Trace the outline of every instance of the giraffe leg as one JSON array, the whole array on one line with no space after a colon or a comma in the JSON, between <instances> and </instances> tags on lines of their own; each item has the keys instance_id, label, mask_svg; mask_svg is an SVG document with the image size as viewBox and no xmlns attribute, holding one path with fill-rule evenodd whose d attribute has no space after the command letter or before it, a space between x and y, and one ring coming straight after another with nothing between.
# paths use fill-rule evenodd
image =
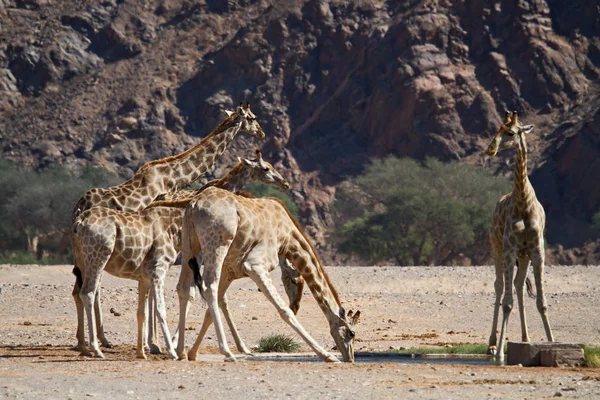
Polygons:
<instances>
[{"instance_id":1,"label":"giraffe leg","mask_svg":"<svg viewBox=\"0 0 600 400\"><path fill-rule=\"evenodd\" d=\"M495 257L495 269L496 277L494 285L495 293L495 299L493 316L492 327L490 336L488 344L488 354L495 354L497 349L497 330L499 310L502 296L504 288L504 262L502 257Z\"/></svg>"},{"instance_id":2,"label":"giraffe leg","mask_svg":"<svg viewBox=\"0 0 600 400\"><path fill-rule=\"evenodd\" d=\"M77 315L77 321L78 321L76 337L78 342L75 349L81 352L82 355L91 356L93 355L89 351L85 342L85 321L84 323L85 315L84 305L80 295L80 286L76 280L73 288L72 295L74 299L76 305Z\"/></svg>"},{"instance_id":3,"label":"giraffe leg","mask_svg":"<svg viewBox=\"0 0 600 400\"><path fill-rule=\"evenodd\" d=\"M98 288L100 280L101 271L93 276L91 274L87 274L84 278L82 286L79 295L87 314L89 335L90 339L89 341L92 353L101 358L105 358L99 347L96 335L96 323L94 313L94 302L97 288Z\"/></svg>"},{"instance_id":4,"label":"giraffe leg","mask_svg":"<svg viewBox=\"0 0 600 400\"><path fill-rule=\"evenodd\" d=\"M235 361L235 358L228 346L224 331L224 327L221 318L219 310L218 289L223 263L233 240L233 235L231 238L224 240L224 244L219 245L214 247L212 251L205 251L204 256L205 261L204 280L203 285L207 304L212 316L219 344L220 352L226 357L225 361Z\"/></svg>"},{"instance_id":5,"label":"giraffe leg","mask_svg":"<svg viewBox=\"0 0 600 400\"><path fill-rule=\"evenodd\" d=\"M502 304L503 308L503 317L501 330L495 357L502 359L504 358L504 346L509 318L513 305L513 283L514 267L516 260L516 255L513 249L507 251L505 245L504 262L504 279L505 287L503 300Z\"/></svg>"},{"instance_id":6,"label":"giraffe leg","mask_svg":"<svg viewBox=\"0 0 600 400\"><path fill-rule=\"evenodd\" d=\"M154 290L151 290L148 298L147 319L148 329L147 342L143 348L148 348L150 354L162 354L162 350L158 342L157 324L156 315L156 303Z\"/></svg>"},{"instance_id":7,"label":"giraffe leg","mask_svg":"<svg viewBox=\"0 0 600 400\"><path fill-rule=\"evenodd\" d=\"M267 269L260 266L244 263L244 270L247 274L257 285L262 292L278 311L282 319L293 328L314 351L322 359L327 362L340 362L335 356L329 353L316 342L302 326L292 311L283 300L275 288Z\"/></svg>"},{"instance_id":8,"label":"giraffe leg","mask_svg":"<svg viewBox=\"0 0 600 400\"><path fill-rule=\"evenodd\" d=\"M137 358L146 359L144 344L144 339L148 333L147 317L148 303L148 298L150 290L150 283L146 280L141 279L138 283L138 307L137 312L138 332L136 352L137 354Z\"/></svg>"},{"instance_id":9,"label":"giraffe leg","mask_svg":"<svg viewBox=\"0 0 600 400\"><path fill-rule=\"evenodd\" d=\"M226 296L226 292L231 283L231 280L223 278L220 281L218 294L219 298L219 304L220 308L223 313L238 349L242 354L252 355L252 354L239 335L236 326L229 313ZM188 360L195 360L197 355L198 350L206 333L213 321L210 312L207 310L200 332L193 346L188 353Z\"/></svg>"},{"instance_id":10,"label":"giraffe leg","mask_svg":"<svg viewBox=\"0 0 600 400\"><path fill-rule=\"evenodd\" d=\"M227 289L226 287L223 291L219 290L219 301L220 307L227 322L239 352L248 355L252 355L251 351L247 347L241 338L238 331L236 326L229 313L228 304L227 298L225 292Z\"/></svg>"},{"instance_id":11,"label":"giraffe leg","mask_svg":"<svg viewBox=\"0 0 600 400\"><path fill-rule=\"evenodd\" d=\"M100 341L103 347L108 348L112 348L112 346L107 339L105 335L103 323L103 317L101 307L101 284L99 281L99 285L97 289L94 304L95 313L97 334Z\"/></svg>"},{"instance_id":12,"label":"giraffe leg","mask_svg":"<svg viewBox=\"0 0 600 400\"><path fill-rule=\"evenodd\" d=\"M158 317L158 321L161 327L166 345L167 352L172 359L176 359L178 358L173 345L167 323L166 313L166 309L164 297L164 277L153 278L153 296L156 304L155 311Z\"/></svg>"},{"instance_id":13,"label":"giraffe leg","mask_svg":"<svg viewBox=\"0 0 600 400\"><path fill-rule=\"evenodd\" d=\"M528 330L527 329L526 315L524 305L524 290L525 282L529 265L529 258L524 255L519 255L518 259L517 272L514 282L518 300L520 317L521 322L522 340L524 342L529 342Z\"/></svg>"},{"instance_id":14,"label":"giraffe leg","mask_svg":"<svg viewBox=\"0 0 600 400\"><path fill-rule=\"evenodd\" d=\"M192 253L185 250L185 245L182 254L182 265L179 280L177 286L177 290L179 301L179 323L175 334L177 335L177 347L176 351L179 359L186 359L185 348L185 322L189 308L189 303L191 287L193 283L193 273L188 264L188 262L191 257ZM202 263L202 254L197 259L200 266Z\"/></svg>"},{"instance_id":15,"label":"giraffe leg","mask_svg":"<svg viewBox=\"0 0 600 400\"><path fill-rule=\"evenodd\" d=\"M537 294L536 305L541 316L548 341L553 342L554 340L552 331L549 322L547 307L547 302L543 287L543 277L545 258L543 241L532 255L532 261Z\"/></svg>"},{"instance_id":16,"label":"giraffe leg","mask_svg":"<svg viewBox=\"0 0 600 400\"><path fill-rule=\"evenodd\" d=\"M192 347L189 351L187 355L188 360L195 361L197 357L197 353L203 339L208 329L213 321L211 312L207 309L205 312L203 323L197 338Z\"/></svg>"}]
</instances>

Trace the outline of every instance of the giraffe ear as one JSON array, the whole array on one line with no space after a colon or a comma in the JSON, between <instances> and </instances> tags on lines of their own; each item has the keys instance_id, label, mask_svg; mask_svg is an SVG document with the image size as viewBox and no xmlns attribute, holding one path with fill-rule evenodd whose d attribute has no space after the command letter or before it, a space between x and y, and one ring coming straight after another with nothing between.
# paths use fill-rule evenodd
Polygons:
<instances>
[{"instance_id":1,"label":"giraffe ear","mask_svg":"<svg viewBox=\"0 0 600 400\"><path fill-rule=\"evenodd\" d=\"M531 132L533 130L534 126L533 124L529 125L526 125L521 127L521 132L527 134Z\"/></svg>"},{"instance_id":2,"label":"giraffe ear","mask_svg":"<svg viewBox=\"0 0 600 400\"><path fill-rule=\"evenodd\" d=\"M246 167L251 168L249 167L253 167L255 163L251 160L246 159L238 157L239 162Z\"/></svg>"},{"instance_id":3,"label":"giraffe ear","mask_svg":"<svg viewBox=\"0 0 600 400\"><path fill-rule=\"evenodd\" d=\"M232 115L234 112L229 110L224 110L228 117Z\"/></svg>"}]
</instances>

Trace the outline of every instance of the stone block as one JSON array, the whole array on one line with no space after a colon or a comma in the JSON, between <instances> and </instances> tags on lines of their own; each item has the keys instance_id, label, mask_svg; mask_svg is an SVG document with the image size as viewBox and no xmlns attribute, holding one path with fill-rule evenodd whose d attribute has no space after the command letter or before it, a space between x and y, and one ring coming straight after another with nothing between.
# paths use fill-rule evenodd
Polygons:
<instances>
[{"instance_id":1,"label":"stone block","mask_svg":"<svg viewBox=\"0 0 600 400\"><path fill-rule=\"evenodd\" d=\"M583 351L581 345L575 343L553 342L523 343L524 342L508 342L507 349L507 365L515 365L520 364L524 366L557 366L562 364L560 363L574 362L581 356L581 362L583 362ZM544 360L545 364L542 364L541 355L542 352L549 353L544 355Z\"/></svg>"},{"instance_id":2,"label":"stone block","mask_svg":"<svg viewBox=\"0 0 600 400\"><path fill-rule=\"evenodd\" d=\"M578 366L585 366L584 353L584 349L580 348L575 349L548 349L540 351L540 365L547 367L562 367L567 366L571 367Z\"/></svg>"}]
</instances>

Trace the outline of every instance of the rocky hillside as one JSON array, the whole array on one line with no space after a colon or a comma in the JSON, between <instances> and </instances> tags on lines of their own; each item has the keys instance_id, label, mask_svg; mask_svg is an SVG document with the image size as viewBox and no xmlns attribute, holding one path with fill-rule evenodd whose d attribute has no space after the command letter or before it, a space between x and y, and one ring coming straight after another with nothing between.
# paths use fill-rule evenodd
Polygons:
<instances>
[{"instance_id":1,"label":"rocky hillside","mask_svg":"<svg viewBox=\"0 0 600 400\"><path fill-rule=\"evenodd\" d=\"M261 142L241 134L220 161L214 175L220 175L239 155L249 155L257 145L292 182L292 195L300 207L304 226L326 254L334 254L327 239L331 224L330 209L336 185L349 176L357 175L370 158L393 154L421 159L427 156L480 164L501 174L511 174L511 154L487 161L481 156L505 109L518 110L524 122L537 124L529 143L532 181L548 214L548 239L559 262L597 262L596 243L589 243L591 217L600 207L600 96L600 8L596 0L569 2L554 0L460 1L222 0L0 0L0 149L2 156L37 168L57 162L73 168L90 163L101 164L127 178L145 161L172 155L187 148L214 129L226 110L241 101L250 101L269 138Z\"/></svg>"}]
</instances>

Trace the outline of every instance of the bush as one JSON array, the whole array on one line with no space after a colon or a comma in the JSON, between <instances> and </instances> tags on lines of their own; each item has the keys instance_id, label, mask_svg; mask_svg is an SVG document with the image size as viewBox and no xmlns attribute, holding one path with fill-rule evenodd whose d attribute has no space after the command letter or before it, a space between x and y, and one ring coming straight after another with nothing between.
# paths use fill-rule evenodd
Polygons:
<instances>
[{"instance_id":1,"label":"bush","mask_svg":"<svg viewBox=\"0 0 600 400\"><path fill-rule=\"evenodd\" d=\"M600 347L585 346L584 351L584 358L586 366L593 368L600 368Z\"/></svg>"},{"instance_id":2,"label":"bush","mask_svg":"<svg viewBox=\"0 0 600 400\"><path fill-rule=\"evenodd\" d=\"M336 234L341 252L351 255L356 255L372 263L393 260L397 265L452 264L466 253L476 262L480 263L489 259L488 231L494 206L501 196L510 191L510 182L503 178L497 178L479 168L465 164L455 163L446 164L434 159L427 159L423 165L413 160L390 157L370 163L362 175L339 186L335 205L336 215Z\"/></svg>"},{"instance_id":3,"label":"bush","mask_svg":"<svg viewBox=\"0 0 600 400\"><path fill-rule=\"evenodd\" d=\"M265 337L261 338L259 342L258 348L258 352L281 352L285 353L296 352L300 349L300 344L295 341L290 337L285 335L275 334Z\"/></svg>"},{"instance_id":4,"label":"bush","mask_svg":"<svg viewBox=\"0 0 600 400\"><path fill-rule=\"evenodd\" d=\"M21 260L25 261L21 253L28 252L37 259L41 259L45 250L51 252L64 244L70 226L72 210L77 201L89 188L107 186L120 182L119 178L100 168L85 168L77 175L72 174L62 166L55 165L40 171L17 167L6 160L0 160L0 252L7 261L13 258L15 262Z\"/></svg>"}]
</instances>

